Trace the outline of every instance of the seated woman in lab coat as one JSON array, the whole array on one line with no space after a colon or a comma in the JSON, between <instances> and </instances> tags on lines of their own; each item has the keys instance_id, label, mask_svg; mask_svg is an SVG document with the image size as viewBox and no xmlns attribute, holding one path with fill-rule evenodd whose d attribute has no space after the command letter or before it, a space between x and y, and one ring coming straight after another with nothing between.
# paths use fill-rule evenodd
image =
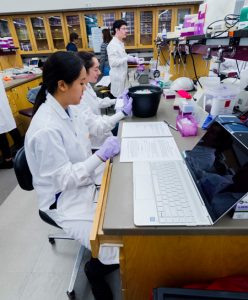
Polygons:
<instances>
[{"instance_id":1,"label":"seated woman in lab coat","mask_svg":"<svg viewBox=\"0 0 248 300\"><path fill-rule=\"evenodd\" d=\"M82 97L82 102L81 100L80 106L83 111L89 115L95 114L92 117L95 115L95 118L101 114L101 108L108 107L114 104L116 100L115 99L111 99L107 97L103 99L98 97L97 96L90 83L96 83L101 73L100 68L99 70L100 65L98 60L93 53L86 52L82 51L77 54L82 60L84 64L86 71L86 89ZM123 110L111 116L104 115L102 118L108 123L113 125L112 130L117 123L127 115ZM111 130L110 130L104 134L106 135L90 136L92 148L98 148L105 140L108 136L112 136ZM129 101L126 104L131 106L132 98L125 100Z\"/></svg>"},{"instance_id":2,"label":"seated woman in lab coat","mask_svg":"<svg viewBox=\"0 0 248 300\"><path fill-rule=\"evenodd\" d=\"M95 84L97 82L100 75L101 74L99 61L98 60L93 53L83 51L79 51L81 52L78 52L79 57L82 59L86 70L86 89L83 97L83 101L85 101L91 108L94 114L101 115L101 109L109 107L115 104L116 103L116 99L111 99L108 97L103 98L97 97L97 96L94 90L91 85L91 83Z\"/></svg>"},{"instance_id":3,"label":"seated woman in lab coat","mask_svg":"<svg viewBox=\"0 0 248 300\"><path fill-rule=\"evenodd\" d=\"M33 177L33 185L38 197L39 209L47 214L67 233L87 248L90 249L89 237L95 212L97 197L95 169L108 159L120 152L119 140L115 137L109 137L96 153L92 156L89 135L100 134L110 130L110 126L101 119L93 120L79 110L78 104L85 89L86 73L82 60L74 53L60 51L51 55L45 63L43 71L43 84L37 96L34 108L34 115L25 138L25 150L28 164ZM112 299L112 292L103 277L117 268L119 263L119 247L100 247L99 259L91 259L85 266L85 273L91 285L95 299Z\"/></svg>"}]
</instances>

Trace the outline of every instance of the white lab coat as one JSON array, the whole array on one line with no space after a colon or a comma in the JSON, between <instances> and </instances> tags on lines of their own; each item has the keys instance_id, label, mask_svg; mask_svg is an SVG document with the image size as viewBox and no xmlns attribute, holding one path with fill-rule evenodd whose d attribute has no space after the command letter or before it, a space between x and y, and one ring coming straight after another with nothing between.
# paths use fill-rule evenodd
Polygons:
<instances>
[{"instance_id":1,"label":"white lab coat","mask_svg":"<svg viewBox=\"0 0 248 300\"><path fill-rule=\"evenodd\" d=\"M8 132L16 128L16 124L12 113L10 108L9 103L3 83L1 77L0 78L0 134Z\"/></svg>"},{"instance_id":2,"label":"white lab coat","mask_svg":"<svg viewBox=\"0 0 248 300\"><path fill-rule=\"evenodd\" d=\"M110 99L109 97L101 98L97 97L97 95L96 93L90 84L89 83L86 85L86 89L82 97L83 101L89 106L94 114L101 115L101 110L102 108L106 108L112 106L117 101L114 99Z\"/></svg>"},{"instance_id":3,"label":"white lab coat","mask_svg":"<svg viewBox=\"0 0 248 300\"><path fill-rule=\"evenodd\" d=\"M111 116L103 115L100 114L100 109L97 105L98 98L91 86L87 85L86 90L85 90L80 102L79 107L82 112L86 115L87 115L87 118L93 121L101 122L101 120L107 124L108 124L110 130L102 134L102 133L98 135L93 134L95 135L90 134L90 138L92 149L97 149L103 144L107 137L112 136L112 132L111 131L119 121L125 117L125 116L122 112L118 112L115 114Z\"/></svg>"},{"instance_id":4,"label":"white lab coat","mask_svg":"<svg viewBox=\"0 0 248 300\"><path fill-rule=\"evenodd\" d=\"M108 43L107 50L110 68L111 93L116 97L121 97L124 91L129 87L128 74L128 64L127 64L129 56L126 52L125 50L124 43L115 37L113 37L113 38L109 44Z\"/></svg>"},{"instance_id":5,"label":"white lab coat","mask_svg":"<svg viewBox=\"0 0 248 300\"><path fill-rule=\"evenodd\" d=\"M79 110L77 106L70 106L68 110L70 117L52 95L48 94L46 102L41 106L33 118L25 138L25 150L28 164L33 176L33 184L38 196L39 209L47 213L61 227L74 238L78 240L85 246L90 249L89 238L91 227L96 205L95 201L96 197L96 176L95 171L98 166L103 165L100 159L95 155L91 155L91 146L89 138L89 134L99 134L110 129L108 125L100 120L92 120ZM119 257L119 248L102 247L100 251L99 258L103 263L107 264L118 263ZM58 198L57 203L57 209L48 209L56 201L56 194Z\"/></svg>"}]
</instances>

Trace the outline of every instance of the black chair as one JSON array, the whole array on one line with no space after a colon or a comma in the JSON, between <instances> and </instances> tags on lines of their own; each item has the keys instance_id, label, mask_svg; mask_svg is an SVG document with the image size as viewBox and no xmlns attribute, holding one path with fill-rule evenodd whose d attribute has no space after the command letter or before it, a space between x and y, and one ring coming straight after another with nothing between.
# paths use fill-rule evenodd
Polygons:
<instances>
[{"instance_id":1,"label":"black chair","mask_svg":"<svg viewBox=\"0 0 248 300\"><path fill-rule=\"evenodd\" d=\"M14 168L17 180L20 186L23 190L30 191L34 189L32 182L32 175L29 169L26 158L25 150L23 146L17 153L15 157L14 164ZM69 299L74 299L75 297L74 287L77 276L82 259L85 250L84 246L81 246L76 257L73 269L69 286L67 293ZM63 232L59 234L48 235L49 242L53 245L55 244L55 239L59 239L74 240ZM42 220L50 225L54 226L58 228L63 229L57 225L55 221L48 216L45 212L39 210L39 214Z\"/></svg>"}]
</instances>

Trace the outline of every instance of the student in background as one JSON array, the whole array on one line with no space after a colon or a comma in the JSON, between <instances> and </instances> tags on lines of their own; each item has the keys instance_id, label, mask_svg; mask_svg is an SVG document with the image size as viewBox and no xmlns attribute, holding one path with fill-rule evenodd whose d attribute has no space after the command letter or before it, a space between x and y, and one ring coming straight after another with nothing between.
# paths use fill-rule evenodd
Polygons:
<instances>
[{"instance_id":1,"label":"student in background","mask_svg":"<svg viewBox=\"0 0 248 300\"><path fill-rule=\"evenodd\" d=\"M107 50L110 68L111 92L113 96L117 97L121 97L125 90L129 87L128 74L128 62L138 64L140 61L138 57L131 56L126 53L124 45L124 41L127 36L128 31L127 24L124 20L117 20L113 23L112 34L115 35L107 47Z\"/></svg>"},{"instance_id":2,"label":"student in background","mask_svg":"<svg viewBox=\"0 0 248 300\"><path fill-rule=\"evenodd\" d=\"M79 106L82 111L84 111L95 120L100 117L101 119L112 127L111 129L113 130L118 122L126 116L130 114L132 109L132 99L127 96L125 104L122 110L111 116L103 115L101 118L101 108L106 108L116 103L116 99L110 99L109 97L101 98L97 97L95 92L91 85L92 83L96 83L98 79L101 72L99 68L99 62L95 55L91 53L82 51L77 54L82 60L84 64L86 71L86 89L82 97L82 100ZM100 134L96 136L90 136L92 148L96 149L105 141L108 136L113 136L110 130L104 134Z\"/></svg>"},{"instance_id":3,"label":"student in background","mask_svg":"<svg viewBox=\"0 0 248 300\"><path fill-rule=\"evenodd\" d=\"M17 150L23 146L23 140L17 128L16 129L16 124L10 108L8 100L2 80L0 79L0 151L2 152L2 156L3 160L0 164L0 169L6 169L13 168L13 164L11 151L8 140L6 135L7 131L11 136L14 142L14 143L16 150Z\"/></svg>"},{"instance_id":4,"label":"student in background","mask_svg":"<svg viewBox=\"0 0 248 300\"><path fill-rule=\"evenodd\" d=\"M71 34L70 32L70 42L67 44L66 49L68 51L76 52L78 51L77 47L78 41L78 37L79 37L77 33L76 32L72 32Z\"/></svg>"},{"instance_id":5,"label":"student in background","mask_svg":"<svg viewBox=\"0 0 248 300\"><path fill-rule=\"evenodd\" d=\"M109 74L110 67L109 66L108 56L107 51L107 47L112 38L111 34L109 29L106 28L102 30L103 39L103 43L101 44L101 48L100 65L100 70L103 75L104 76L108 76Z\"/></svg>"},{"instance_id":6,"label":"student in background","mask_svg":"<svg viewBox=\"0 0 248 300\"><path fill-rule=\"evenodd\" d=\"M120 150L120 145L118 139L114 137L108 138L100 148L92 156L89 135L103 133L110 128L99 122L90 120L87 115L81 112L78 106L85 88L86 72L81 59L75 53L59 51L52 54L44 64L43 73L43 83L35 101L34 114L25 137L25 151L27 160L33 179L33 185L38 197L39 210L43 211L59 225L69 235L90 250L90 242L89 238L95 212L97 199L97 191L95 183L96 176L95 171L97 167L110 158L114 157ZM95 299L112 300L112 292L104 278L108 274L119 267L119 247L101 247L99 253L99 259L92 258L85 264L85 273L91 285Z\"/></svg>"}]
</instances>

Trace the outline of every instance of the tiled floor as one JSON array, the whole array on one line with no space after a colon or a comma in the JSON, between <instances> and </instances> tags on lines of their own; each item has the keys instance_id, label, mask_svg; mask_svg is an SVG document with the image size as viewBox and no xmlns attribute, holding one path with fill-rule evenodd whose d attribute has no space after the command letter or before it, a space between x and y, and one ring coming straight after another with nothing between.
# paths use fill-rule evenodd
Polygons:
<instances>
[{"instance_id":1,"label":"tiled floor","mask_svg":"<svg viewBox=\"0 0 248 300\"><path fill-rule=\"evenodd\" d=\"M38 210L34 192L28 192L21 190L18 185L0 206L0 299L11 300L59 300L68 299L66 293L69 283L74 261L80 244L75 241L61 240L57 240L54 246L49 243L47 237L48 233L55 232L58 230L46 224L42 221L38 215ZM76 295L76 299L85 300L92 300L93 298L91 291L83 270L84 263L89 259L90 253L86 250L77 279L75 289ZM110 275L108 279L113 291L114 299L120 300L120 281L119 272L117 271Z\"/></svg>"}]
</instances>

